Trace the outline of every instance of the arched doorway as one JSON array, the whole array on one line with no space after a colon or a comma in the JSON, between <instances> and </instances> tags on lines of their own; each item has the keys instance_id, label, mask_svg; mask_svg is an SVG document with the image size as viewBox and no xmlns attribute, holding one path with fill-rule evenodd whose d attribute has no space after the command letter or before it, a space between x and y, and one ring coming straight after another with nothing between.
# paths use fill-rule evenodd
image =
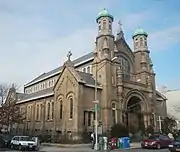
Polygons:
<instances>
[{"instance_id":1,"label":"arched doorway","mask_svg":"<svg viewBox=\"0 0 180 152\"><path fill-rule=\"evenodd\" d=\"M142 110L142 102L143 102L140 98L136 96L133 96L127 101L125 113L126 121L125 120L126 124L126 125L131 133L135 133L141 130L141 131L144 130L144 122Z\"/></svg>"}]
</instances>

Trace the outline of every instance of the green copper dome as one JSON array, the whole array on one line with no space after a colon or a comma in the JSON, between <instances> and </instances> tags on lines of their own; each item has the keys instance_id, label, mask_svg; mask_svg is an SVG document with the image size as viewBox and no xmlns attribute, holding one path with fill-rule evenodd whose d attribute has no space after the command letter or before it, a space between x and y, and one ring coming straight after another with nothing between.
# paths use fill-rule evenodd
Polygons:
<instances>
[{"instance_id":1,"label":"green copper dome","mask_svg":"<svg viewBox=\"0 0 180 152\"><path fill-rule=\"evenodd\" d=\"M133 35L133 37L137 36L138 35L143 35L148 36L148 34L141 28L137 28L139 29L136 29Z\"/></svg>"},{"instance_id":2,"label":"green copper dome","mask_svg":"<svg viewBox=\"0 0 180 152\"><path fill-rule=\"evenodd\" d=\"M107 10L107 9L104 8L98 15L96 18L96 22L97 21L102 17L108 17L112 19L112 22L114 18L113 17Z\"/></svg>"}]
</instances>

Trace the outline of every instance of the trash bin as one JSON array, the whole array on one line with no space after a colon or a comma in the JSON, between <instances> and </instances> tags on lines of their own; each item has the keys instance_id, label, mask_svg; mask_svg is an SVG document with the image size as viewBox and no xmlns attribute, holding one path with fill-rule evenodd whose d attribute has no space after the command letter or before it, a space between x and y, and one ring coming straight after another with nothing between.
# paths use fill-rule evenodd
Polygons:
<instances>
[{"instance_id":1,"label":"trash bin","mask_svg":"<svg viewBox=\"0 0 180 152\"><path fill-rule=\"evenodd\" d=\"M124 143L123 146L124 144L123 148L127 149L130 148L130 138L128 137L124 137L123 139Z\"/></svg>"},{"instance_id":2,"label":"trash bin","mask_svg":"<svg viewBox=\"0 0 180 152\"><path fill-rule=\"evenodd\" d=\"M123 138L118 138L118 148L121 149L123 148Z\"/></svg>"},{"instance_id":3,"label":"trash bin","mask_svg":"<svg viewBox=\"0 0 180 152\"><path fill-rule=\"evenodd\" d=\"M103 150L104 145L103 147L104 144L104 140L103 137L99 137L99 150Z\"/></svg>"},{"instance_id":4,"label":"trash bin","mask_svg":"<svg viewBox=\"0 0 180 152\"><path fill-rule=\"evenodd\" d=\"M104 136L103 139L104 143L103 150L107 150L108 146L108 138Z\"/></svg>"},{"instance_id":5,"label":"trash bin","mask_svg":"<svg viewBox=\"0 0 180 152\"><path fill-rule=\"evenodd\" d=\"M111 149L116 149L117 147L117 138L111 138Z\"/></svg>"}]
</instances>

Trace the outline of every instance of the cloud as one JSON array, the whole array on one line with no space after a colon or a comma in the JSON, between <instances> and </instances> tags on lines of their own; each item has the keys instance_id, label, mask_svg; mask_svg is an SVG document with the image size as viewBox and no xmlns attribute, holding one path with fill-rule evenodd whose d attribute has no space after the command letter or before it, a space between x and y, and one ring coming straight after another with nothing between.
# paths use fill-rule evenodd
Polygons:
<instances>
[{"instance_id":1,"label":"cloud","mask_svg":"<svg viewBox=\"0 0 180 152\"><path fill-rule=\"evenodd\" d=\"M81 7L78 2L74 6L63 3L59 6L60 1L56 1L56 5L52 4L51 1L43 0L34 0L26 2L22 0L13 1L8 0L6 1L0 1L0 51L1 55L0 66L1 71L0 80L2 82L8 82L10 83L15 82L22 85L34 78L42 73L46 72L59 66L66 60L66 53L70 47L73 54L73 58L76 58L84 54L94 50L94 40L97 34L95 19L96 12L100 10L101 2L95 3L86 2L86 6L83 2ZM164 48L164 46L159 44L165 43L166 46L175 43L175 39L179 37L178 33L179 27L177 27L166 29L163 31L154 32L149 34L149 43L151 48L159 50ZM152 15L149 10L126 15L122 17L123 28L128 39L132 34L134 29L152 19ZM165 37L165 30L168 35L171 35L167 33L175 33L170 40ZM117 31L117 21L114 22L114 30ZM132 38L128 42L132 45ZM105 5L109 5L108 1L107 1Z\"/></svg>"},{"instance_id":2,"label":"cloud","mask_svg":"<svg viewBox=\"0 0 180 152\"><path fill-rule=\"evenodd\" d=\"M178 26L179 25L175 26L169 28L163 29L159 31L155 32L149 34L149 39L150 49L155 50L155 51L168 49L170 47L175 44L180 43L180 25Z\"/></svg>"}]
</instances>

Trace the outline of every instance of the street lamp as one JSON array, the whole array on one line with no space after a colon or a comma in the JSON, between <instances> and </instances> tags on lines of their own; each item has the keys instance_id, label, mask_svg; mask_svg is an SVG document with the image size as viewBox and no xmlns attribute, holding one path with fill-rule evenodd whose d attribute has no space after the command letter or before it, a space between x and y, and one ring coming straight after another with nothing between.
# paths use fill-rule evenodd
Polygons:
<instances>
[{"instance_id":1,"label":"street lamp","mask_svg":"<svg viewBox=\"0 0 180 152\"><path fill-rule=\"evenodd\" d=\"M104 67L105 64L104 63L101 67L100 66L98 70L97 67L97 63L95 63L95 99L93 103L94 103L95 107L95 150L98 150L98 106L99 102L97 96L98 91L97 88L97 74L99 70L103 67ZM117 57L114 57L110 60L113 61L117 59Z\"/></svg>"}]
</instances>

